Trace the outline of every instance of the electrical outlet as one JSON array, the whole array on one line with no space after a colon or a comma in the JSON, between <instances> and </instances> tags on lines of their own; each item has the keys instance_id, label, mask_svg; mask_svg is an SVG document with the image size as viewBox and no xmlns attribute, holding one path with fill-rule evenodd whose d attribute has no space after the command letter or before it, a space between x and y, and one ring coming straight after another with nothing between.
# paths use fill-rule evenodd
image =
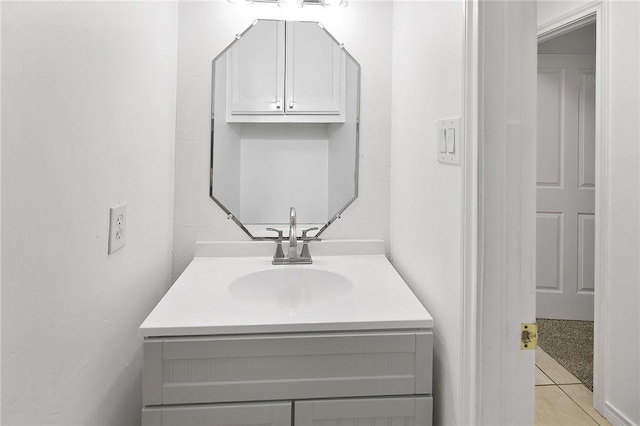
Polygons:
<instances>
[{"instance_id":1,"label":"electrical outlet","mask_svg":"<svg viewBox=\"0 0 640 426\"><path fill-rule=\"evenodd\" d=\"M126 227L127 223L126 212L126 204L122 204L118 206L110 208L109 242L108 243L108 254L111 254L124 246L126 242Z\"/></svg>"}]
</instances>

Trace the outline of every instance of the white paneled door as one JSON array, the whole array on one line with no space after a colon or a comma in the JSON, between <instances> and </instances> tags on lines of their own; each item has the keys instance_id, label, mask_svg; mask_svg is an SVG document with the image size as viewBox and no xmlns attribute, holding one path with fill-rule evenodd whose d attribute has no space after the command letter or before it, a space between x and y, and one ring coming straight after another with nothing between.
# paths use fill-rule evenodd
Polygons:
<instances>
[{"instance_id":1,"label":"white paneled door","mask_svg":"<svg viewBox=\"0 0 640 426\"><path fill-rule=\"evenodd\" d=\"M595 136L595 55L585 54L539 54L538 59L538 115L537 138L537 208L536 231L537 242L536 263L536 284L537 294L536 317L541 318L581 320L593 320L594 310L594 272Z\"/></svg>"}]
</instances>

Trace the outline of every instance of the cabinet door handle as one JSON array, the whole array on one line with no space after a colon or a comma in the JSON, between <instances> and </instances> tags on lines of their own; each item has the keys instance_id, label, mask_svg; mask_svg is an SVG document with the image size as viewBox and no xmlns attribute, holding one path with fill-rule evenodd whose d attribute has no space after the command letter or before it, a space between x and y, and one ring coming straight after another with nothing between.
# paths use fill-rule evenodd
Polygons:
<instances>
[{"instance_id":1,"label":"cabinet door handle","mask_svg":"<svg viewBox=\"0 0 640 426\"><path fill-rule=\"evenodd\" d=\"M289 109L293 109L295 106L295 102L292 100L290 100L289 103Z\"/></svg>"},{"instance_id":2,"label":"cabinet door handle","mask_svg":"<svg viewBox=\"0 0 640 426\"><path fill-rule=\"evenodd\" d=\"M276 109L281 109L282 104L281 101L276 101L275 104Z\"/></svg>"}]
</instances>

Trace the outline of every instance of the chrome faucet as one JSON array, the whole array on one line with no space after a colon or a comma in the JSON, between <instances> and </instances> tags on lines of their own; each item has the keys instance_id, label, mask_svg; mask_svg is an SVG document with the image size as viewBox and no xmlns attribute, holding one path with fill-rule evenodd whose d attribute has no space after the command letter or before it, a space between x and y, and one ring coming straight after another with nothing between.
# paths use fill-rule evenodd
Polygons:
<instances>
[{"instance_id":1,"label":"chrome faucet","mask_svg":"<svg viewBox=\"0 0 640 426\"><path fill-rule=\"evenodd\" d=\"M276 265L295 264L312 264L311 255L309 249L309 241L316 240L320 238L312 237L307 237L308 232L319 229L315 227L303 230L302 235L303 247L300 255L298 255L297 246L297 227L296 210L291 206L289 220L289 245L286 258L282 249L283 231L275 228L267 228L267 230L277 232L278 236L275 238L276 246L276 251L273 257L272 264Z\"/></svg>"},{"instance_id":2,"label":"chrome faucet","mask_svg":"<svg viewBox=\"0 0 640 426\"><path fill-rule=\"evenodd\" d=\"M296 218L296 211L294 207L290 207L289 226L289 244L287 257L290 259L294 259L298 258L297 249L297 231L296 227L297 223Z\"/></svg>"}]
</instances>

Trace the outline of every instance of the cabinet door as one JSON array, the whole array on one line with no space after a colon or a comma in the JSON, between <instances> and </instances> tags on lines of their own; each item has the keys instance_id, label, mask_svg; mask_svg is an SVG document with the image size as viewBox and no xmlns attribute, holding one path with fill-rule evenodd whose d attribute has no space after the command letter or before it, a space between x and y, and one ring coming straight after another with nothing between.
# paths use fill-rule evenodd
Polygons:
<instances>
[{"instance_id":1,"label":"cabinet door","mask_svg":"<svg viewBox=\"0 0 640 426\"><path fill-rule=\"evenodd\" d=\"M277 403L263 404L259 403L253 404L235 404L223 405L147 408L143 409L142 426L291 426L291 402Z\"/></svg>"},{"instance_id":2,"label":"cabinet door","mask_svg":"<svg viewBox=\"0 0 640 426\"><path fill-rule=\"evenodd\" d=\"M230 114L283 114L285 45L284 22L278 21L260 20L251 28L229 49L228 72L228 102Z\"/></svg>"},{"instance_id":3,"label":"cabinet door","mask_svg":"<svg viewBox=\"0 0 640 426\"><path fill-rule=\"evenodd\" d=\"M399 425L404 426L432 426L432 397L407 397L405 398L379 398L307 401L295 402L295 426L376 426L380 425L389 426Z\"/></svg>"},{"instance_id":4,"label":"cabinet door","mask_svg":"<svg viewBox=\"0 0 640 426\"><path fill-rule=\"evenodd\" d=\"M259 335L150 339L144 341L143 384L143 404L148 405L187 404L242 401L256 401L302 399L315 399L327 397L365 397L381 395L431 394L433 333L427 331L421 332L399 332L320 333L281 335Z\"/></svg>"},{"instance_id":5,"label":"cabinet door","mask_svg":"<svg viewBox=\"0 0 640 426\"><path fill-rule=\"evenodd\" d=\"M285 106L287 114L322 114L327 115L340 114L343 109L344 101L345 53L328 33L315 22L287 22L286 97L287 101Z\"/></svg>"}]
</instances>

